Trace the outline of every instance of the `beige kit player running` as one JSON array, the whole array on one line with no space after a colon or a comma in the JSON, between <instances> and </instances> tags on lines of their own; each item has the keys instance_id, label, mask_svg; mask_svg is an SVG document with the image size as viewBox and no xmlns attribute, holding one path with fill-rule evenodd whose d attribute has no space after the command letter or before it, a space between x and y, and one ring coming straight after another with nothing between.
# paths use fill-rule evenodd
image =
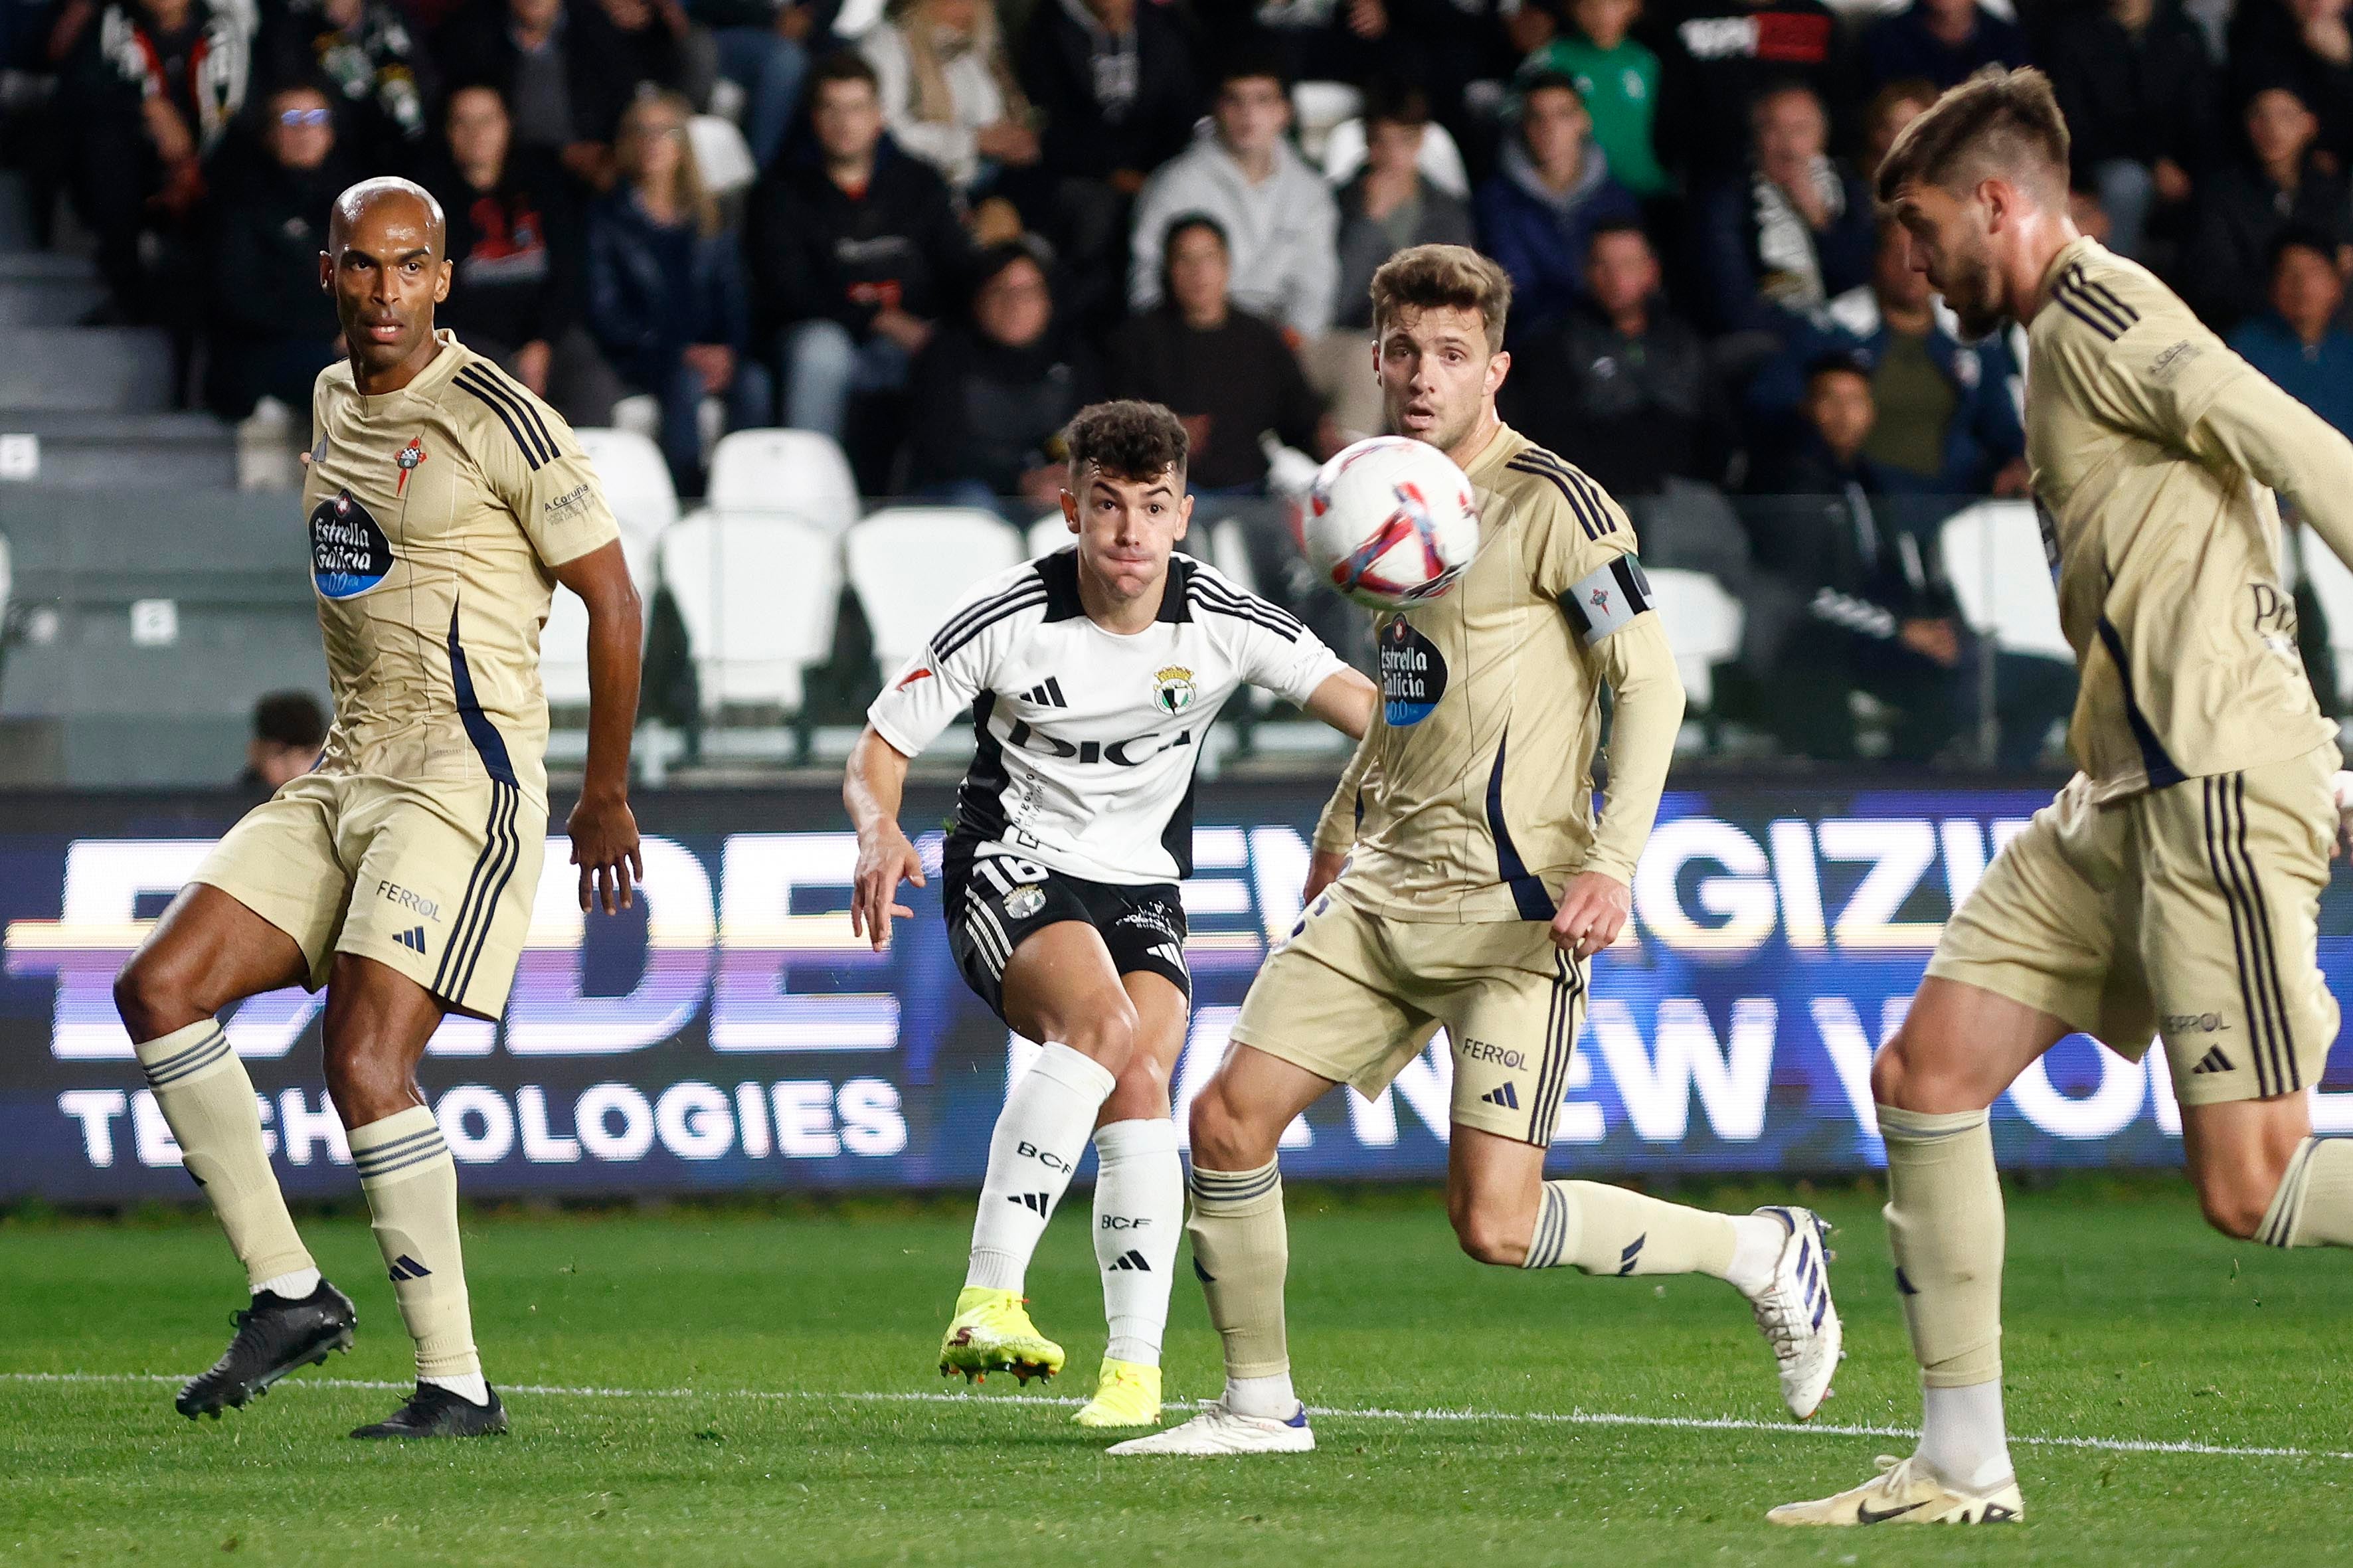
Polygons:
<instances>
[{"instance_id":1,"label":"beige kit player running","mask_svg":"<svg viewBox=\"0 0 2353 1568\"><path fill-rule=\"evenodd\" d=\"M2023 69L1965 83L1905 129L1878 173L1878 196L1909 231L1915 258L1973 338L2014 320L2028 327L2028 454L2065 628L2082 675L2068 744L2080 773L1999 857L1948 923L1906 1020L1876 1058L1872 1080L1887 1156L1891 1247L1926 1398L1920 1448L1861 1488L1769 1515L1791 1525L2015 1521L2023 1511L2002 1425L2000 1300L2005 1226L1986 1112L2017 1076L2070 1031L2086 1031L2131 1058L2161 1038L2180 1106L2185 1158L2207 1219L2222 1233L2284 1247L2353 1244L2353 1141L2313 1139L2306 1090L2319 1080L2339 1019L2317 963L2316 911L2338 826L2335 727L2320 715L2296 651L2295 616L2279 574L2275 490L2288 492L2331 549L2353 561L2353 445L2234 355L2153 275L2079 234L2067 216L2069 135L2045 78Z\"/></svg>"},{"instance_id":2,"label":"beige kit player running","mask_svg":"<svg viewBox=\"0 0 2353 1568\"><path fill-rule=\"evenodd\" d=\"M465 1436L505 1429L505 1410L484 1379L473 1340L459 1235L455 1164L414 1077L426 1044L448 1012L494 1019L503 1006L538 885L546 816L543 759L548 725L536 647L555 581L578 593L588 609L591 718L586 782L568 824L583 905L628 903L639 844L624 791L639 675L640 610L597 479L561 417L432 321L451 280L442 215L430 195L403 180L355 184L335 202L320 279L335 301L349 357L319 375L303 500L335 718L320 765L248 815L216 847L117 980L116 1000L158 1104L247 1271L254 1295L222 1360L180 1392L176 1407L190 1417L242 1405L281 1376L352 1342L353 1304L321 1276L291 1222L264 1146L253 1087L215 1015L239 999L288 985L325 986L324 1066L402 1316L417 1345L417 1389L395 1415L352 1434L364 1438Z\"/></svg>"},{"instance_id":3,"label":"beige kit player running","mask_svg":"<svg viewBox=\"0 0 2353 1568\"><path fill-rule=\"evenodd\" d=\"M1510 364L1501 350L1511 284L1498 265L1464 247L1424 246L1400 252L1374 276L1375 361L1392 428L1445 450L1471 479L1482 521L1479 555L1446 595L1385 616L1377 629L1384 702L1319 824L1303 920L1257 976L1231 1033L1232 1049L1191 1109L1191 1241L1228 1370L1223 1396L1182 1426L1113 1447L1113 1455L1303 1452L1314 1439L1291 1381L1282 1303L1288 1247L1276 1143L1292 1120L1339 1082L1376 1097L1444 1026L1452 1052L1448 1209L1463 1250L1483 1263L1620 1276L1701 1272L1731 1281L1749 1300L1778 1362L1782 1396L1800 1419L1814 1413L1836 1367L1840 1341L1817 1217L1802 1208L1772 1207L1737 1217L1691 1209L1608 1185L1543 1178L1586 998L1588 960L1620 935L1684 709L1683 689L1622 510L1582 472L1501 424L1493 402ZM1603 684L1616 694L1608 810L1597 823L1590 781Z\"/></svg>"}]
</instances>

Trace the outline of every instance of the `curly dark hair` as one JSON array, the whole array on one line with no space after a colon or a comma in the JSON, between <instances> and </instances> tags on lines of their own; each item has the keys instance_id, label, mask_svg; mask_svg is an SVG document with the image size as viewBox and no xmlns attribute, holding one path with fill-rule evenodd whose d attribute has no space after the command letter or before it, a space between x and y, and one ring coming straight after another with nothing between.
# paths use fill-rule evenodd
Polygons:
<instances>
[{"instance_id":1,"label":"curly dark hair","mask_svg":"<svg viewBox=\"0 0 2353 1568\"><path fill-rule=\"evenodd\" d=\"M1132 399L1097 403L1082 408L1064 429L1061 438L1074 482L1081 469L1091 466L1105 477L1130 482L1150 481L1172 470L1181 490L1188 458L1188 439L1184 425L1171 410L1157 403Z\"/></svg>"}]
</instances>

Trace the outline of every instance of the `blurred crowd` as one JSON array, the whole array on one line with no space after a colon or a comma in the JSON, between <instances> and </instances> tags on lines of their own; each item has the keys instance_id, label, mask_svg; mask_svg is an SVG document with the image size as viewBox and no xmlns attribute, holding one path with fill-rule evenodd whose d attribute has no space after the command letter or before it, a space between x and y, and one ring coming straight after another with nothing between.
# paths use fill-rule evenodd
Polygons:
<instances>
[{"instance_id":1,"label":"blurred crowd","mask_svg":"<svg viewBox=\"0 0 2353 1568\"><path fill-rule=\"evenodd\" d=\"M298 412L338 345L314 265L331 195L355 176L399 172L432 188L448 212L457 281L441 320L583 425L608 424L621 398L649 399L681 491L693 494L715 428L786 424L841 439L867 492L965 499L1034 516L1060 484L1052 435L1080 404L1108 394L1157 398L1187 419L1201 492L1261 494L1281 448L1322 457L1382 421L1366 341L1367 279L1389 253L1428 240L1477 243L1514 277L1506 417L1591 472L1638 513L1649 560L1711 571L1744 595L1759 571L1789 578L1795 609L1751 615L1788 647L1829 626L1855 679L1916 710L1918 684L1988 685L1921 532L1972 498L2024 494L2021 339L1965 341L1868 196L1878 156L1938 91L1986 66L2036 63L2051 74L2073 131L2078 223L2170 279L2236 348L2341 427L2353 429L2346 279L2353 269L2353 44L2346 0L2042 0L2014 12L1968 0L0 0L5 153L87 231L113 295L104 319L167 325L184 346L189 396L236 420L268 396ZM1905 744L1935 749L1968 722L1959 710Z\"/></svg>"}]
</instances>

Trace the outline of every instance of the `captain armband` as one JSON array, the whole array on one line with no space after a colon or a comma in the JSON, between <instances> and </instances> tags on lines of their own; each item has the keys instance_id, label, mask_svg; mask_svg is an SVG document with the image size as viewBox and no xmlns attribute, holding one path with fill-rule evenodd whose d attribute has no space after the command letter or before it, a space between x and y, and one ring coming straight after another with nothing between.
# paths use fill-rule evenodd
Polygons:
<instances>
[{"instance_id":1,"label":"captain armband","mask_svg":"<svg viewBox=\"0 0 2353 1568\"><path fill-rule=\"evenodd\" d=\"M1651 585L1637 557L1621 553L1581 580L1561 595L1561 606L1588 644L1598 643L1653 607Z\"/></svg>"}]
</instances>

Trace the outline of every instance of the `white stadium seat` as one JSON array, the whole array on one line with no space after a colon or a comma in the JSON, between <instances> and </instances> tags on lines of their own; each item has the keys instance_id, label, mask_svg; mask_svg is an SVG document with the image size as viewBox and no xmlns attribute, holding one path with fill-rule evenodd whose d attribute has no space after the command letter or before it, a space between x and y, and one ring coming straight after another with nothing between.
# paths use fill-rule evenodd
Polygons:
<instances>
[{"instance_id":1,"label":"white stadium seat","mask_svg":"<svg viewBox=\"0 0 2353 1568\"><path fill-rule=\"evenodd\" d=\"M1944 571L1960 604L1966 623L1979 633L1992 636L1999 648L2070 659L2074 657L2061 630L2056 595L2047 564L2042 531L2031 501L1990 500L1972 506L1944 522L1938 542Z\"/></svg>"},{"instance_id":2,"label":"white stadium seat","mask_svg":"<svg viewBox=\"0 0 2353 1568\"><path fill-rule=\"evenodd\" d=\"M818 432L773 428L737 431L720 439L712 454L706 499L712 510L731 515L787 515L828 532L839 533L859 519L861 509L856 483L846 457L839 444Z\"/></svg>"},{"instance_id":3,"label":"white stadium seat","mask_svg":"<svg viewBox=\"0 0 2353 1568\"><path fill-rule=\"evenodd\" d=\"M1362 112L1364 99L1363 91L1352 84L1332 80L1304 80L1294 83L1291 94L1299 146L1311 163L1322 164L1326 139L1335 126Z\"/></svg>"},{"instance_id":4,"label":"white stadium seat","mask_svg":"<svg viewBox=\"0 0 2353 1568\"><path fill-rule=\"evenodd\" d=\"M733 121L715 114L697 114L689 121L688 131L698 173L707 191L714 199L722 199L750 185L757 176L757 163L742 132Z\"/></svg>"},{"instance_id":5,"label":"white stadium seat","mask_svg":"<svg viewBox=\"0 0 2353 1568\"><path fill-rule=\"evenodd\" d=\"M1461 199L1469 195L1468 173L1458 145L1446 128L1433 121L1426 125L1417 163L1419 173L1440 189ZM1332 127L1324 145L1322 166L1331 185L1344 185L1362 166L1366 155L1366 134L1362 118L1349 118Z\"/></svg>"},{"instance_id":6,"label":"white stadium seat","mask_svg":"<svg viewBox=\"0 0 2353 1568\"><path fill-rule=\"evenodd\" d=\"M886 677L919 650L956 603L976 584L1015 565L1022 559L1022 537L993 512L974 508L911 506L880 510L850 529L843 540L849 583L862 605L872 633L876 657Z\"/></svg>"},{"instance_id":7,"label":"white stadium seat","mask_svg":"<svg viewBox=\"0 0 2353 1568\"><path fill-rule=\"evenodd\" d=\"M634 431L583 427L575 432L597 475L609 505L625 537L651 560L660 534L679 519L680 507L668 468L655 442Z\"/></svg>"},{"instance_id":8,"label":"white stadium seat","mask_svg":"<svg viewBox=\"0 0 2353 1568\"><path fill-rule=\"evenodd\" d=\"M1034 559L1049 554L1073 542L1074 536L1070 532L1066 519L1059 510L1039 518L1025 532L1028 557Z\"/></svg>"},{"instance_id":9,"label":"white stadium seat","mask_svg":"<svg viewBox=\"0 0 2353 1568\"><path fill-rule=\"evenodd\" d=\"M2340 697L2353 689L2353 572L2308 528L2300 535L2298 565L2318 601L2328 629L2329 642L2336 659Z\"/></svg>"},{"instance_id":10,"label":"white stadium seat","mask_svg":"<svg viewBox=\"0 0 2353 1568\"><path fill-rule=\"evenodd\" d=\"M831 651L840 582L839 542L831 532L787 516L753 516L705 511L689 517L664 533L661 551L662 579L685 625L700 677L702 705L710 713L729 703L775 705L789 714L801 708L805 668L823 661Z\"/></svg>"},{"instance_id":11,"label":"white stadium seat","mask_svg":"<svg viewBox=\"0 0 2353 1568\"><path fill-rule=\"evenodd\" d=\"M1713 708L1713 667L1729 661L1738 654L1745 627L1745 609L1712 574L1694 571L1664 568L1649 571L1654 612L1659 615L1674 654L1691 707L1702 710Z\"/></svg>"},{"instance_id":12,"label":"white stadium seat","mask_svg":"<svg viewBox=\"0 0 2353 1568\"><path fill-rule=\"evenodd\" d=\"M587 639L589 626L585 604L569 589L558 584L554 590L548 617L540 634L540 668L547 702L557 708L585 707L589 700ZM652 538L640 542L625 529L621 542L630 575L647 609L651 609L658 544Z\"/></svg>"}]
</instances>

